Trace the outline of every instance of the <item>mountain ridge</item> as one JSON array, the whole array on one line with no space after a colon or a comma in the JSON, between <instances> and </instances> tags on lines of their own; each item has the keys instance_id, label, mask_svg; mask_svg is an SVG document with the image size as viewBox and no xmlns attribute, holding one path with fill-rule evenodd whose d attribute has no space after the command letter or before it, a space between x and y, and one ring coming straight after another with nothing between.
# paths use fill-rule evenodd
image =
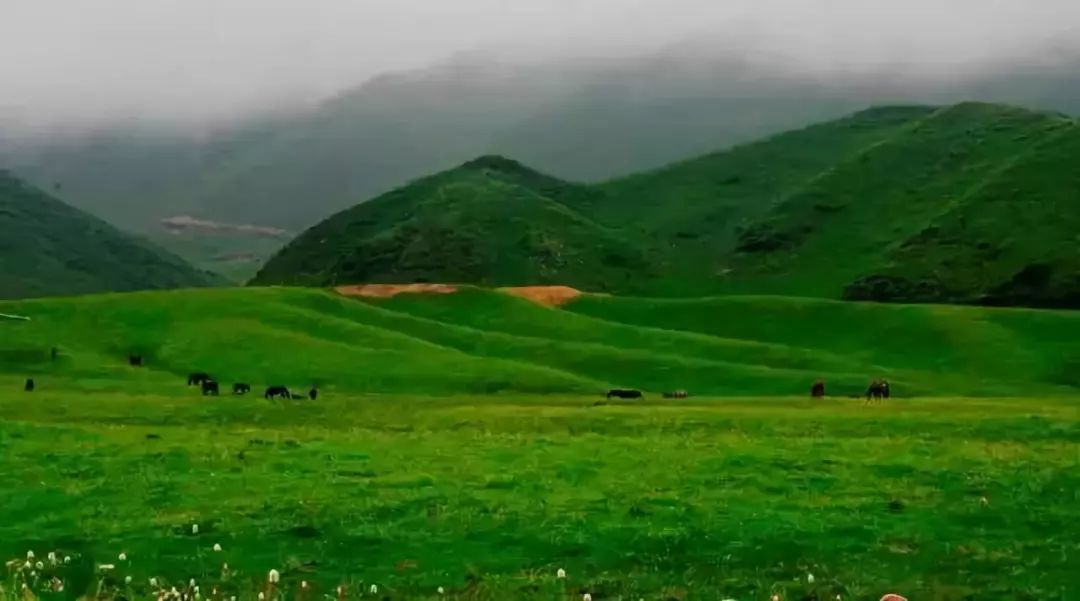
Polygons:
<instances>
[{"instance_id":1,"label":"mountain ridge","mask_svg":"<svg viewBox=\"0 0 1080 601\"><path fill-rule=\"evenodd\" d=\"M253 283L335 283L441 281L487 285L565 284L586 290L671 296L721 294L777 294L867 300L1074 306L1073 288L1080 290L1080 264L1056 250L1068 234L1063 227L1053 229L1054 238L1041 246L1022 239L1000 266L952 268L954 240L933 240L932 234L956 212L1014 212L1009 203L1029 202L1033 213L1052 220L1052 209L1075 213L1080 227L1080 204L1066 202L1080 187L1070 176L1077 166L1070 149L1078 131L1074 120L1062 114L980 102L968 102L942 107L901 105L874 108L656 169L595 184L576 184L542 174L510 158L486 155L400 188L331 217L338 231L350 231L349 220L363 221L367 230L352 230L352 242L333 241L348 259L317 251L305 233L268 262ZM459 245L439 254L433 247L424 268L400 259L430 231L399 229L405 223L431 222L437 214L443 231L453 231ZM543 206L565 208L564 220L521 224L526 196ZM411 234L379 248L379 268L368 269L373 250L363 238L384 235L390 226ZM469 272L446 270L486 244L488 255ZM994 189L1016 185L1008 198L993 200ZM925 286L951 269L950 285ZM1008 283L1020 275L1025 292L1008 292ZM290 258L305 256L303 269L288 268ZM423 205L428 215L420 218L406 207ZM495 270L495 256L516 255ZM1040 169L1053 170L1053 178L1037 177ZM546 240L546 244L521 243L521 239ZM976 278L967 272L978 269L988 273ZM466 207L462 194L478 201ZM1050 179L1064 192L1047 189ZM328 232L325 222L311 231ZM1006 230L978 235L1008 235ZM470 243L487 237L497 242Z\"/></svg>"},{"instance_id":2,"label":"mountain ridge","mask_svg":"<svg viewBox=\"0 0 1080 601\"><path fill-rule=\"evenodd\" d=\"M217 277L199 272L179 258L68 205L19 179L7 171L0 170L0 228L6 233L0 240L0 298L81 294L98 292L200 286L218 282Z\"/></svg>"}]
</instances>

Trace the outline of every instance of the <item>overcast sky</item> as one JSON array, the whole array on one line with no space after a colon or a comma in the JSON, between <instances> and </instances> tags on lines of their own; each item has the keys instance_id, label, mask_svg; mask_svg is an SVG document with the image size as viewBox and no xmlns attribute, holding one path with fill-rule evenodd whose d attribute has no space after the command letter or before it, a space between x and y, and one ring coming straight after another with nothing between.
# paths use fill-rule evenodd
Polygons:
<instances>
[{"instance_id":1,"label":"overcast sky","mask_svg":"<svg viewBox=\"0 0 1080 601\"><path fill-rule=\"evenodd\" d=\"M845 68L900 62L938 70L1011 56L1037 56L1080 36L1080 0L0 0L0 127L97 122L137 117L188 120L219 119L254 111L315 101L382 72L427 66L460 52L492 52L510 60L546 58L561 54L590 55L640 54L688 40L709 40L798 57L816 67Z\"/></svg>"}]
</instances>

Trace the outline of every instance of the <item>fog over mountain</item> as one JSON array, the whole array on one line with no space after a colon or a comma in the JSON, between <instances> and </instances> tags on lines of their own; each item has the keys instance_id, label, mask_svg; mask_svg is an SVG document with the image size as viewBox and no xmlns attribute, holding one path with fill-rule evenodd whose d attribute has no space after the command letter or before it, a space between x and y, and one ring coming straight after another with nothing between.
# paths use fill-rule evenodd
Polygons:
<instances>
[{"instance_id":1,"label":"fog over mountain","mask_svg":"<svg viewBox=\"0 0 1080 601\"><path fill-rule=\"evenodd\" d=\"M565 179L595 181L658 166L883 104L944 104L979 99L1080 115L1080 7L1073 2L935 1L779 0L719 2L704 0L575 0L337 1L234 0L62 2L58 0L8 0L0 27L0 166L109 221L149 236L205 267L204 256L264 255L275 243L265 238L241 243L220 234L269 227L296 233L333 213L419 177L485 154L502 154ZM214 234L179 232L167 223L201 221L221 224Z\"/></svg>"},{"instance_id":2,"label":"fog over mountain","mask_svg":"<svg viewBox=\"0 0 1080 601\"><path fill-rule=\"evenodd\" d=\"M647 57L672 46L786 64L790 68L823 76L880 69L935 76L973 75L1006 61L1051 61L1077 39L1080 5L1068 0L950 0L726 0L447 0L322 0L316 3L293 0L187 0L101 0L90 3L61 0L6 0L0 26L0 72L5 86L0 101L0 123L9 133L91 129L118 123L140 122L181 124L187 129L226 124L236 119L308 107L382 73L423 68L461 53L517 64L571 57Z\"/></svg>"}]
</instances>

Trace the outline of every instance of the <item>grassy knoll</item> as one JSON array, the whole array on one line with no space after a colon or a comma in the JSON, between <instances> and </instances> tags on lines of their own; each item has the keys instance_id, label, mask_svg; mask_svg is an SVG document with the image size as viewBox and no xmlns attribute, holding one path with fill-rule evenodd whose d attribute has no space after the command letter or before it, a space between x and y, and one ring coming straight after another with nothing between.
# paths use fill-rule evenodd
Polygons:
<instances>
[{"instance_id":1,"label":"grassy knoll","mask_svg":"<svg viewBox=\"0 0 1080 601\"><path fill-rule=\"evenodd\" d=\"M30 322L4 322L0 353L0 374L35 376L46 389L55 380L93 390L121 378L129 390L153 392L193 371L208 371L227 385L235 381L305 388L315 383L328 390L403 394L598 393L612 386L633 386L653 393L682 388L701 395L803 395L815 378L825 378L833 395L860 393L871 376L889 377L898 395L1019 396L1072 394L1080 383L1080 316L1067 312L932 306L897 306L772 297L664 300L585 296L562 309L549 309L497 291L466 287L453 295L411 295L365 302L320 290L265 287L261 289L185 290L0 303L0 312L32 317ZM130 352L145 356L147 368L130 368L126 360ZM60 348L58 361L50 361L49 348Z\"/></svg>"},{"instance_id":2,"label":"grassy knoll","mask_svg":"<svg viewBox=\"0 0 1080 601\"><path fill-rule=\"evenodd\" d=\"M132 575L135 596L145 593L149 577L221 587L251 599L270 567L283 571L282 589L295 596L301 579L311 582L313 599L346 582L353 593L377 583L382 599L435 599L438 586L460 599L578 599L587 591L596 599L763 599L775 592L787 599L874 599L894 589L914 599L1070 599L1079 590L1080 418L1073 402L1042 399L922 399L866 408L860 402L733 398L593 406L593 398L574 395L457 397L327 395L317 403L267 403L253 397L202 400L175 384L154 394L85 391L16 392L18 380L0 377L0 516L0 551L12 557L55 550L76 556L70 587L97 581L86 573L94 562L117 563L116 577ZM553 577L559 567L569 572L565 582Z\"/></svg>"}]
</instances>

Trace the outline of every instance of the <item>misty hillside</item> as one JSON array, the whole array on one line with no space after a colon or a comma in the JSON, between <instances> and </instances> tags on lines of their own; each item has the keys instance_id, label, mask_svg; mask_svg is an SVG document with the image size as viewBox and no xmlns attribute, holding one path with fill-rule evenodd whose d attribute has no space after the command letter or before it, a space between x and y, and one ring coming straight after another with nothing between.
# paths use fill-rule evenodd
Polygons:
<instances>
[{"instance_id":1,"label":"misty hillside","mask_svg":"<svg viewBox=\"0 0 1080 601\"><path fill-rule=\"evenodd\" d=\"M33 144L0 144L0 161L48 190L57 185L71 202L120 225L163 239L160 219L180 215L221 222L273 226L297 232L342 209L414 179L485 154L509 155L542 171L577 181L600 181L845 115L876 103L950 103L971 98L1016 103L1037 108L1080 113L1080 90L1076 65L1067 61L1050 66L1006 65L981 73L935 79L890 72L838 75L808 74L793 68L736 55L715 57L683 52L666 52L644 58L505 66L493 61L457 61L420 71L383 75L308 112L241 123L209 135L147 130L111 129L78 139L59 138ZM185 253L196 244L175 248Z\"/></svg>"},{"instance_id":2,"label":"misty hillside","mask_svg":"<svg viewBox=\"0 0 1080 601\"><path fill-rule=\"evenodd\" d=\"M1080 214L1080 129L1069 117L999 105L967 103L940 108L914 106L879 108L600 185L571 184L540 174L506 158L488 157L416 182L341 213L312 228L277 254L258 275L255 282L319 285L366 282L439 281L493 285L560 283L591 290L654 295L760 293L897 301L936 301L1072 307L1080 304L1080 258L1074 252Z\"/></svg>"},{"instance_id":3,"label":"misty hillside","mask_svg":"<svg viewBox=\"0 0 1080 601\"><path fill-rule=\"evenodd\" d=\"M0 299L78 294L96 292L203 286L217 281L214 277L197 271L182 260L120 231L101 221L61 202L4 171L0 171L0 229L5 233L0 239Z\"/></svg>"}]
</instances>

